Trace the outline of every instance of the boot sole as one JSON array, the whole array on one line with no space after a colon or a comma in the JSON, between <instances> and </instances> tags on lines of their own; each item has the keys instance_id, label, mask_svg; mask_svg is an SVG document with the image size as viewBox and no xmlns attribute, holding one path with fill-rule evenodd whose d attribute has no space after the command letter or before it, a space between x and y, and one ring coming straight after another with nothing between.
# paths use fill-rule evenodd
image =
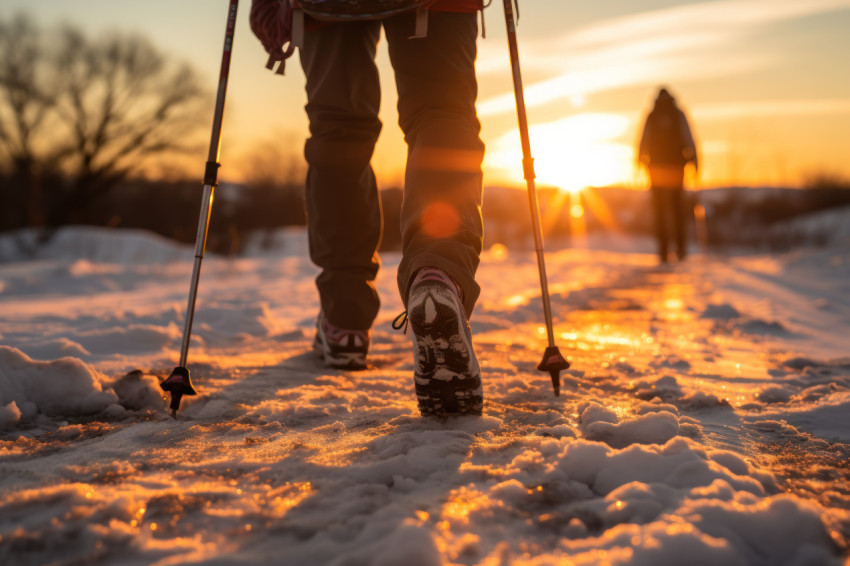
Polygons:
<instances>
[{"instance_id":1,"label":"boot sole","mask_svg":"<svg viewBox=\"0 0 850 566\"><path fill-rule=\"evenodd\" d=\"M420 411L423 416L443 416L455 414L482 415L483 395L479 366L472 346L470 332L465 318L460 313L462 308L453 292L444 285L437 283L412 293L413 300L409 306L409 321L414 338L416 361L416 369L414 373L414 385Z\"/></svg>"},{"instance_id":2,"label":"boot sole","mask_svg":"<svg viewBox=\"0 0 850 566\"><path fill-rule=\"evenodd\" d=\"M313 348L323 362L326 367L334 369L351 370L360 370L367 369L367 354L360 352L330 352L328 348L317 338L314 342Z\"/></svg>"}]
</instances>

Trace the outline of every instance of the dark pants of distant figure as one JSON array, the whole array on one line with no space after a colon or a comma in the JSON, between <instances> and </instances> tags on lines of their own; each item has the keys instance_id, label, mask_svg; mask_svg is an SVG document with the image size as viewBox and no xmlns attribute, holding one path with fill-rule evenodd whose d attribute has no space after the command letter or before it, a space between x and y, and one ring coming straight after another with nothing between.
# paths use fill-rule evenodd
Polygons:
<instances>
[{"instance_id":1,"label":"dark pants of distant figure","mask_svg":"<svg viewBox=\"0 0 850 566\"><path fill-rule=\"evenodd\" d=\"M651 191L655 221L655 230L659 257L662 262L667 263L671 237L675 243L678 261L684 260L687 254L687 216L685 204L683 183L684 179L684 168L677 166L650 166L649 170L651 185Z\"/></svg>"},{"instance_id":2,"label":"dark pants of distant figure","mask_svg":"<svg viewBox=\"0 0 850 566\"><path fill-rule=\"evenodd\" d=\"M408 146L403 203L401 213L402 259L398 269L398 286L405 305L413 273L425 266L441 267L461 288L467 316L471 313L480 290L474 279L483 242L481 165L484 151L475 105L477 86L474 68L478 27L475 14L430 12L426 38L410 39L416 25L413 14L404 14L376 21L334 23L307 33L300 54L305 75L310 136L304 147L308 168L306 191L310 258L322 270L316 281L324 314L333 325L354 330L369 329L381 306L374 282L380 263L377 251L381 240L383 219L378 189L370 161L382 125L378 118L381 94L375 56L382 25L385 32L398 94L399 123Z\"/></svg>"}]
</instances>

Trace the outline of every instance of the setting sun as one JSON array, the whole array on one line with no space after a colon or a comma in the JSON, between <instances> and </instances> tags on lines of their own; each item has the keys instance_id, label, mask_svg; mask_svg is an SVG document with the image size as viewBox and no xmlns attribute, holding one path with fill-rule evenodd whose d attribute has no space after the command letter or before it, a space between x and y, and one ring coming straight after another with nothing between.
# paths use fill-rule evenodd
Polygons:
<instances>
[{"instance_id":1,"label":"setting sun","mask_svg":"<svg viewBox=\"0 0 850 566\"><path fill-rule=\"evenodd\" d=\"M601 113L581 113L552 122L530 126L529 132L537 180L540 185L555 186L569 192L577 192L586 187L626 182L632 174L633 149L621 140L629 125L629 120L622 115ZM518 132L510 132L497 139L488 153L487 166L506 180L515 183L523 182L522 174L520 140Z\"/></svg>"}]
</instances>

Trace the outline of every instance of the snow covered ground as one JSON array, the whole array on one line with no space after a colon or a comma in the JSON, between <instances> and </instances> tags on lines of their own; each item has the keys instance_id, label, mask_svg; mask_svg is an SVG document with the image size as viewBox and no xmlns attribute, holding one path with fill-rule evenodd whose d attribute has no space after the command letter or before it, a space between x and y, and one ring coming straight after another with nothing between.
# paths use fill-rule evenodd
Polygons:
<instances>
[{"instance_id":1,"label":"snow covered ground","mask_svg":"<svg viewBox=\"0 0 850 566\"><path fill-rule=\"evenodd\" d=\"M177 362L193 251L139 232L76 229L63 231L35 260L0 263L0 564L238 564L424 566L444 564L815 565L847 564L850 526L850 241L781 256L693 257L685 264L661 270L652 255L616 247L554 251L546 255L558 345L571 362L561 397L553 397L548 377L535 369L545 345L535 257L497 246L485 252L479 278L484 290L471 324L485 379L485 416L441 420L419 418L412 390L410 337L391 329L390 322L402 309L394 284L398 255L387 254L378 284L385 302L374 330L372 368L362 372L328 371L319 365L310 350L317 304L303 232L280 232L277 249L230 260L209 256L204 263L189 366L200 396L185 398L177 421L168 416L158 384ZM14 256L14 242L0 237L0 258Z\"/></svg>"}]
</instances>

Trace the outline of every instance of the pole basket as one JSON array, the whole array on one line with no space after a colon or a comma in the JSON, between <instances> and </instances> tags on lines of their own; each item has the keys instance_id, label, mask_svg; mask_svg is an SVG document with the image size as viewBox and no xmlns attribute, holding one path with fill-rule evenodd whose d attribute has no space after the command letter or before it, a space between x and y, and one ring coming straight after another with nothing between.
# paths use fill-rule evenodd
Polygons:
<instances>
[{"instance_id":1,"label":"pole basket","mask_svg":"<svg viewBox=\"0 0 850 566\"><path fill-rule=\"evenodd\" d=\"M171 374L167 379L160 383L160 386L163 391L171 393L171 399L170 408L172 412L172 416L176 417L176 413L179 408L183 394L193 396L197 394L192 385L188 369L184 367L178 366L173 370Z\"/></svg>"},{"instance_id":2,"label":"pole basket","mask_svg":"<svg viewBox=\"0 0 850 566\"><path fill-rule=\"evenodd\" d=\"M569 368L570 364L563 356L560 352L558 346L548 346L543 355L543 359L536 368L541 371L549 371L551 378L555 396L560 396L560 372Z\"/></svg>"}]
</instances>

